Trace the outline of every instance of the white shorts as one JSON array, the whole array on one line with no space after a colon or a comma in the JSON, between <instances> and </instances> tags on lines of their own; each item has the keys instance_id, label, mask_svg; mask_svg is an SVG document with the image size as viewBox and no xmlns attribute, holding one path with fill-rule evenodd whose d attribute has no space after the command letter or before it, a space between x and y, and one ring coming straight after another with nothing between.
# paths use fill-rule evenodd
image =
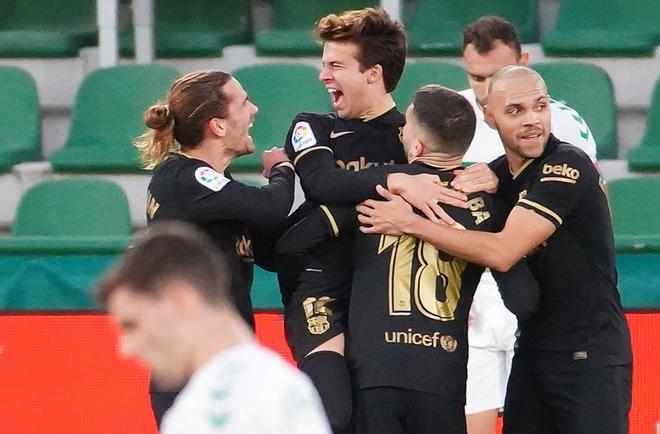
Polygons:
<instances>
[{"instance_id":1,"label":"white shorts","mask_svg":"<svg viewBox=\"0 0 660 434\"><path fill-rule=\"evenodd\" d=\"M495 409L503 408L508 378L510 371L518 319L504 305L494 280L489 272L484 272L476 292L470 312L471 321L468 330L469 353L467 369L466 402L465 413L470 414Z\"/></svg>"}]
</instances>

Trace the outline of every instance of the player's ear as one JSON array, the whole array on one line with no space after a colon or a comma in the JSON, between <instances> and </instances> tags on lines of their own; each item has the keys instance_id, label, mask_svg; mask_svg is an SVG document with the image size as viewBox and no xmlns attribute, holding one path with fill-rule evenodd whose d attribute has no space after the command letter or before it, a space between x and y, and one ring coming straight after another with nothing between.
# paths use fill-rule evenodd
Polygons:
<instances>
[{"instance_id":1,"label":"player's ear","mask_svg":"<svg viewBox=\"0 0 660 434\"><path fill-rule=\"evenodd\" d=\"M368 69L367 74L367 83L370 84L375 83L380 79L382 79L383 75L383 70L381 65L377 64Z\"/></svg>"},{"instance_id":2,"label":"player's ear","mask_svg":"<svg viewBox=\"0 0 660 434\"><path fill-rule=\"evenodd\" d=\"M183 281L173 281L168 284L166 288L162 292L161 297L164 297L169 303L173 310L182 317L192 317L198 314L199 297L196 291L187 283Z\"/></svg>"},{"instance_id":3,"label":"player's ear","mask_svg":"<svg viewBox=\"0 0 660 434\"><path fill-rule=\"evenodd\" d=\"M423 141L419 139L416 139L415 142L414 146L411 148L410 153L413 154L409 157L414 158L418 158L423 156L425 152L425 146Z\"/></svg>"},{"instance_id":4,"label":"player's ear","mask_svg":"<svg viewBox=\"0 0 660 434\"><path fill-rule=\"evenodd\" d=\"M484 119L491 129L496 129L496 123L491 110L489 109L488 104L487 104L482 107L483 109L484 115Z\"/></svg>"},{"instance_id":5,"label":"player's ear","mask_svg":"<svg viewBox=\"0 0 660 434\"><path fill-rule=\"evenodd\" d=\"M227 132L227 123L225 119L213 118L208 121L208 128L210 132L214 135L218 137L224 137Z\"/></svg>"},{"instance_id":6,"label":"player's ear","mask_svg":"<svg viewBox=\"0 0 660 434\"><path fill-rule=\"evenodd\" d=\"M517 65L528 66L529 62L529 53L527 52L522 52L520 58Z\"/></svg>"}]
</instances>

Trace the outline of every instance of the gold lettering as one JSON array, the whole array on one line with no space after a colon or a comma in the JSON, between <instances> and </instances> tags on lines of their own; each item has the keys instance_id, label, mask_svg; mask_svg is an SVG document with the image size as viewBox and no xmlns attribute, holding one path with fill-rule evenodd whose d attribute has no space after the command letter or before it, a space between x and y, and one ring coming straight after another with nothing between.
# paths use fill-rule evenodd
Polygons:
<instances>
[{"instance_id":1,"label":"gold lettering","mask_svg":"<svg viewBox=\"0 0 660 434\"><path fill-rule=\"evenodd\" d=\"M475 219L475 224L478 225L489 218L490 218L490 213L487 211L477 211L471 213L472 215Z\"/></svg>"},{"instance_id":2,"label":"gold lettering","mask_svg":"<svg viewBox=\"0 0 660 434\"><path fill-rule=\"evenodd\" d=\"M432 345L432 341L431 336L427 335L424 335L422 341L423 345L427 347L431 346Z\"/></svg>"},{"instance_id":3,"label":"gold lettering","mask_svg":"<svg viewBox=\"0 0 660 434\"><path fill-rule=\"evenodd\" d=\"M147 194L147 213L150 220L153 220L154 216L158 209L159 209L160 205L152 195L149 191Z\"/></svg>"}]
</instances>

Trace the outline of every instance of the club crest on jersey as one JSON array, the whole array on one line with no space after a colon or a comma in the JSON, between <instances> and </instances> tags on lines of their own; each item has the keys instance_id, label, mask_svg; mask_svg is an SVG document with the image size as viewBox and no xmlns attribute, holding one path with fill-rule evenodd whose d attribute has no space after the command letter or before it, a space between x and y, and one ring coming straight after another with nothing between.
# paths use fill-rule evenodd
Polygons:
<instances>
[{"instance_id":1,"label":"club crest on jersey","mask_svg":"<svg viewBox=\"0 0 660 434\"><path fill-rule=\"evenodd\" d=\"M204 166L196 169L195 173L195 177L198 183L216 192L222 189L230 180L221 174L209 167Z\"/></svg>"},{"instance_id":2,"label":"club crest on jersey","mask_svg":"<svg viewBox=\"0 0 660 434\"><path fill-rule=\"evenodd\" d=\"M301 121L296 123L294 127L291 140L293 148L297 152L315 145L317 142L311 127L308 122Z\"/></svg>"},{"instance_id":3,"label":"club crest on jersey","mask_svg":"<svg viewBox=\"0 0 660 434\"><path fill-rule=\"evenodd\" d=\"M329 328L330 324L329 323L328 318L332 313L331 309L325 306L328 303L335 299L325 296L324 296L319 298L309 297L303 301L303 307L308 325L308 329L311 334L318 335L325 333Z\"/></svg>"}]
</instances>

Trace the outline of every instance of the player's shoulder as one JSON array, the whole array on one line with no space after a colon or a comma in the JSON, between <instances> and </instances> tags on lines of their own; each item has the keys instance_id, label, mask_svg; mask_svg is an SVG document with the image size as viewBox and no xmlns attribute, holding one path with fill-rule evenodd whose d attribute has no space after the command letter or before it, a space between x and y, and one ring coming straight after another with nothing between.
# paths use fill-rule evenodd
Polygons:
<instances>
[{"instance_id":1,"label":"player's shoulder","mask_svg":"<svg viewBox=\"0 0 660 434\"><path fill-rule=\"evenodd\" d=\"M588 154L581 149L569 143L560 141L552 136L550 140L554 141L552 151L545 154L539 166L541 176L562 177L576 181L582 176L596 174L598 173Z\"/></svg>"}]
</instances>

